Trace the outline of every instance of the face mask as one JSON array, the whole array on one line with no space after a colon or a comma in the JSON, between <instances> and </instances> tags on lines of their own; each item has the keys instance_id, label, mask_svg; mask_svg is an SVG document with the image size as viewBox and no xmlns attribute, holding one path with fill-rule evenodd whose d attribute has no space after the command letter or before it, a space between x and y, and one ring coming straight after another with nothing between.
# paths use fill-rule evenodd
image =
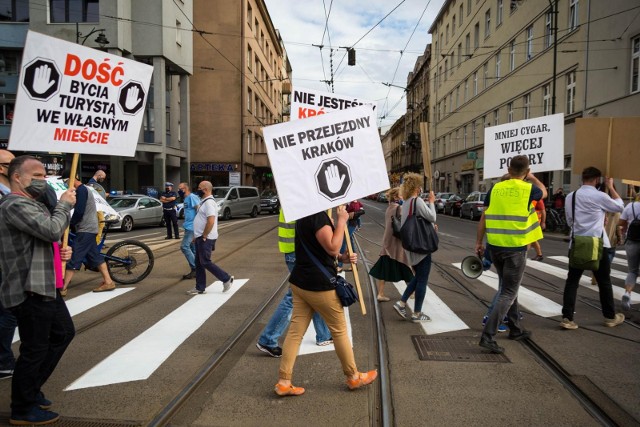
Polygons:
<instances>
[{"instance_id":1,"label":"face mask","mask_svg":"<svg viewBox=\"0 0 640 427\"><path fill-rule=\"evenodd\" d=\"M167 187L165 188L166 192L170 192L171 190L171 188Z\"/></svg>"},{"instance_id":2,"label":"face mask","mask_svg":"<svg viewBox=\"0 0 640 427\"><path fill-rule=\"evenodd\" d=\"M400 205L404 204L403 203L403 200L401 200L403 199L399 200L396 202Z\"/></svg>"},{"instance_id":3,"label":"face mask","mask_svg":"<svg viewBox=\"0 0 640 427\"><path fill-rule=\"evenodd\" d=\"M183 198L185 194L184 191L180 190L179 189L178 194L181 198Z\"/></svg>"},{"instance_id":4,"label":"face mask","mask_svg":"<svg viewBox=\"0 0 640 427\"><path fill-rule=\"evenodd\" d=\"M201 190L197 190L196 193L198 196L198 197L202 198L204 196L204 192Z\"/></svg>"},{"instance_id":5,"label":"face mask","mask_svg":"<svg viewBox=\"0 0 640 427\"><path fill-rule=\"evenodd\" d=\"M32 179L30 185L24 188L25 192L31 196L35 199L37 199L45 193L47 188L47 184L46 180L42 179Z\"/></svg>"}]
</instances>

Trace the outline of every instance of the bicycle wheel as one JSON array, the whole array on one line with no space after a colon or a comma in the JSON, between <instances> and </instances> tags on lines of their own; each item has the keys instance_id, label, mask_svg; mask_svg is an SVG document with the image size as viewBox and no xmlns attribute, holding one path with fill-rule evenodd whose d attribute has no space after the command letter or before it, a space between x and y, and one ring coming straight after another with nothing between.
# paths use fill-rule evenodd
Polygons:
<instances>
[{"instance_id":1,"label":"bicycle wheel","mask_svg":"<svg viewBox=\"0 0 640 427\"><path fill-rule=\"evenodd\" d=\"M110 276L116 282L122 284L133 284L142 280L150 274L154 264L154 258L153 253L149 247L143 243L135 240L125 240L117 243L112 246L105 255L105 261L107 265Z\"/></svg>"}]
</instances>

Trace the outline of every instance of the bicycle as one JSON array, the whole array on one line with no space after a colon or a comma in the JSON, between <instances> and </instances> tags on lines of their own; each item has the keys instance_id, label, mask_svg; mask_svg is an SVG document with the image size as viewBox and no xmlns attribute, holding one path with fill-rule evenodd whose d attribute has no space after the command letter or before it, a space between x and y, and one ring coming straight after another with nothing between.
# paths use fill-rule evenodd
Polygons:
<instances>
[{"instance_id":1,"label":"bicycle","mask_svg":"<svg viewBox=\"0 0 640 427\"><path fill-rule=\"evenodd\" d=\"M560 232L564 234L568 234L570 230L566 222L566 218L564 213L564 209L556 209L552 208L547 210L546 223L546 230L553 232Z\"/></svg>"},{"instance_id":2,"label":"bicycle","mask_svg":"<svg viewBox=\"0 0 640 427\"><path fill-rule=\"evenodd\" d=\"M137 240L129 239L119 241L109 248L107 252L102 252L105 247L105 242L110 226L118 221L116 220L106 220L102 222L105 224L100 241L97 245L100 252L106 262L110 277L116 282L120 284L134 284L139 282L148 276L152 270L154 265L154 255L150 248L145 244ZM69 235L70 245L75 234L71 233ZM86 269L97 271L97 269L89 268L83 260Z\"/></svg>"}]
</instances>

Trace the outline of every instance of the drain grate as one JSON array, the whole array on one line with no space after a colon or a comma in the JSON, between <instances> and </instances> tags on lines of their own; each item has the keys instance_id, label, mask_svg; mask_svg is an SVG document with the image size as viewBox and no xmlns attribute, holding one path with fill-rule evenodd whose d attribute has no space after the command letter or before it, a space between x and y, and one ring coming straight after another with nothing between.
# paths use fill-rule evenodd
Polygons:
<instances>
[{"instance_id":1,"label":"drain grate","mask_svg":"<svg viewBox=\"0 0 640 427\"><path fill-rule=\"evenodd\" d=\"M61 417L59 421L55 423L55 427L137 427L142 425L142 422L132 421L123 421L105 420L85 419L79 418ZM0 427L9 426L9 414L5 413L0 413Z\"/></svg>"},{"instance_id":2,"label":"drain grate","mask_svg":"<svg viewBox=\"0 0 640 427\"><path fill-rule=\"evenodd\" d=\"M494 354L487 352L479 347L477 337L431 337L424 335L413 335L411 338L418 354L420 360L439 361L476 362L487 362L510 363L510 360L503 354Z\"/></svg>"}]
</instances>

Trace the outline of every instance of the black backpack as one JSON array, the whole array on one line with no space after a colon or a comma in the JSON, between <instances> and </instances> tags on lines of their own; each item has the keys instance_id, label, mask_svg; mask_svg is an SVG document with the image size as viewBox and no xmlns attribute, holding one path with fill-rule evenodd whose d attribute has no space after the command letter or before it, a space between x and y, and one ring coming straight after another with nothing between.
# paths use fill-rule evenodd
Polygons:
<instances>
[{"instance_id":1,"label":"black backpack","mask_svg":"<svg viewBox=\"0 0 640 427\"><path fill-rule=\"evenodd\" d=\"M633 219L630 223L628 227L627 236L627 240L636 241L640 241L640 218L636 217L634 209L634 202L632 202L632 209Z\"/></svg>"}]
</instances>

